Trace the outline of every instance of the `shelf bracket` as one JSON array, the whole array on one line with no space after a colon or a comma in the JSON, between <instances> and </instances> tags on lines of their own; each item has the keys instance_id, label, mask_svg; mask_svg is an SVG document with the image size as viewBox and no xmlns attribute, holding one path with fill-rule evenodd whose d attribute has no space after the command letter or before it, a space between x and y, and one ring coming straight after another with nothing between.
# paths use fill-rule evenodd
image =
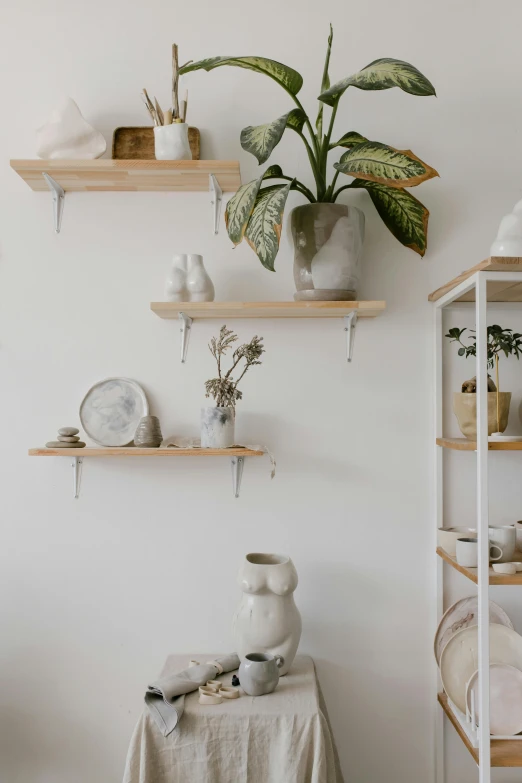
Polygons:
<instances>
[{"instance_id":1,"label":"shelf bracket","mask_svg":"<svg viewBox=\"0 0 522 783\"><path fill-rule=\"evenodd\" d=\"M180 329L181 339L181 362L185 364L187 353L191 327L194 320L182 312L178 312L178 317L181 323Z\"/></svg>"},{"instance_id":2,"label":"shelf bracket","mask_svg":"<svg viewBox=\"0 0 522 783\"><path fill-rule=\"evenodd\" d=\"M352 361L355 336L355 331L357 320L357 311L354 309L351 313L344 317L344 321L345 325L344 328L347 335L347 360L349 363Z\"/></svg>"},{"instance_id":3,"label":"shelf bracket","mask_svg":"<svg viewBox=\"0 0 522 783\"><path fill-rule=\"evenodd\" d=\"M75 457L72 462L73 474L73 480L74 498L78 500L80 492L81 476L82 472L83 458L79 457Z\"/></svg>"},{"instance_id":4,"label":"shelf bracket","mask_svg":"<svg viewBox=\"0 0 522 783\"><path fill-rule=\"evenodd\" d=\"M239 498L240 489L244 465L244 457L234 457L231 461L233 488L234 497Z\"/></svg>"},{"instance_id":5,"label":"shelf bracket","mask_svg":"<svg viewBox=\"0 0 522 783\"><path fill-rule=\"evenodd\" d=\"M212 198L211 199L211 203L213 206L213 231L216 236L219 231L219 225L222 197L222 191L215 176L211 173L209 176L209 187Z\"/></svg>"},{"instance_id":6,"label":"shelf bracket","mask_svg":"<svg viewBox=\"0 0 522 783\"><path fill-rule=\"evenodd\" d=\"M65 193L62 187L49 175L46 172L42 172L43 176L52 194L53 209L55 233L60 233L65 197Z\"/></svg>"}]
</instances>

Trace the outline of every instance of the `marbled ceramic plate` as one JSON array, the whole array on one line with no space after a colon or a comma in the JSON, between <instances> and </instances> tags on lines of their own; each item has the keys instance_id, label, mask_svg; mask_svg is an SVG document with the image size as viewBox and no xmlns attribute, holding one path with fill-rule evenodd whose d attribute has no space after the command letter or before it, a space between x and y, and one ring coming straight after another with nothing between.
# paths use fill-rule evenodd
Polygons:
<instances>
[{"instance_id":1,"label":"marbled ceramic plate","mask_svg":"<svg viewBox=\"0 0 522 783\"><path fill-rule=\"evenodd\" d=\"M512 736L522 732L522 671L510 665L493 662L490 666L490 734ZM476 722L479 723L478 669L469 680L466 690L466 701L471 715L471 693L474 692Z\"/></svg>"},{"instance_id":2,"label":"marbled ceramic plate","mask_svg":"<svg viewBox=\"0 0 522 783\"><path fill-rule=\"evenodd\" d=\"M435 636L434 645L434 652L437 663L440 667L440 661L443 649L450 639L459 631L465 628L478 624L478 601L476 596L471 596L460 600L448 608L441 619ZM490 622L499 624L507 627L513 629L513 625L510 619L504 610L491 600L489 603L490 611Z\"/></svg>"},{"instance_id":3,"label":"marbled ceramic plate","mask_svg":"<svg viewBox=\"0 0 522 783\"><path fill-rule=\"evenodd\" d=\"M130 379L116 377L103 380L94 385L87 393L80 406L80 418L82 426L88 437L100 446L115 447L122 447L132 443L136 429L141 418L149 413L148 401L142 388L138 383Z\"/></svg>"},{"instance_id":4,"label":"marbled ceramic plate","mask_svg":"<svg viewBox=\"0 0 522 783\"><path fill-rule=\"evenodd\" d=\"M441 658L440 670L442 682L447 695L460 711L465 713L466 707L466 690L468 682L478 667L478 630L476 625L464 629L455 634L446 645L443 650ZM522 671L522 637L510 628L497 624L490 624L490 662L507 664Z\"/></svg>"}]
</instances>

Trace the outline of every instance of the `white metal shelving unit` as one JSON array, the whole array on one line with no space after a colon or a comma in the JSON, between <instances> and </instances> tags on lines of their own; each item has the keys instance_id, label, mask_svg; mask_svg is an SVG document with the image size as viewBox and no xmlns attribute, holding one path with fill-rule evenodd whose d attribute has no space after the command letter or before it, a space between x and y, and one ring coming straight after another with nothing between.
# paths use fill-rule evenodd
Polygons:
<instances>
[{"instance_id":1,"label":"white metal shelving unit","mask_svg":"<svg viewBox=\"0 0 522 783\"><path fill-rule=\"evenodd\" d=\"M443 692L438 692L438 701L444 712L439 711L436 717L435 778L438 783L444 782L443 713L447 715L479 767L479 783L491 783L491 767L522 767L522 736L502 738L490 738L489 693L489 584L522 584L520 577L502 577L497 574L491 579L489 564L488 459L490 450L522 450L522 443L488 443L487 378L487 302L522 302L522 258L490 258L431 294L429 298L435 305L435 396L436 472L435 520L437 528L443 527L443 461L445 448L475 452L477 467L477 530L479 550L478 569L463 569L441 549L437 550L437 623L443 613L443 571L445 562L459 571L478 586L478 626L479 712L481 719L478 727L455 707ZM477 340L476 374L477 378L477 444L461 439L447 439L443 437L442 364L442 310L455 302L474 302ZM441 691L440 678L437 673L437 690Z\"/></svg>"}]
</instances>

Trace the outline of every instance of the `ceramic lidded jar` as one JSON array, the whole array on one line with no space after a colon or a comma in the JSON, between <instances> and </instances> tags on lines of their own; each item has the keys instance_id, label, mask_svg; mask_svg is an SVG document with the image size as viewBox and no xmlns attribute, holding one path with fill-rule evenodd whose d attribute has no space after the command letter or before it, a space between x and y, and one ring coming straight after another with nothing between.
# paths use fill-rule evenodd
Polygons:
<instances>
[{"instance_id":1,"label":"ceramic lidded jar","mask_svg":"<svg viewBox=\"0 0 522 783\"><path fill-rule=\"evenodd\" d=\"M260 553L251 553L246 556L238 576L238 583L244 595L233 620L233 632L238 656L243 661L249 653L267 653L274 656L281 655L285 662L280 671L281 675L287 674L292 664L299 644L302 626L300 613L295 603L293 595L298 583L297 572L291 559L283 555Z\"/></svg>"}]
</instances>

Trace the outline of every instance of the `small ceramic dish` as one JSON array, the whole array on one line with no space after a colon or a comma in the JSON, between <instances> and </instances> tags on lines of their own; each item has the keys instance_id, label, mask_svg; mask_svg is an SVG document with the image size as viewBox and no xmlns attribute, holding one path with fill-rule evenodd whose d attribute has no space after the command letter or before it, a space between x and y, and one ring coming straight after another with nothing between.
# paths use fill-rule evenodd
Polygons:
<instances>
[{"instance_id":1,"label":"small ceramic dish","mask_svg":"<svg viewBox=\"0 0 522 783\"><path fill-rule=\"evenodd\" d=\"M492 566L493 570L497 573L508 575L514 575L517 571L517 565L514 563L493 563Z\"/></svg>"},{"instance_id":2,"label":"small ceramic dish","mask_svg":"<svg viewBox=\"0 0 522 783\"><path fill-rule=\"evenodd\" d=\"M206 683L206 687L209 688L214 691L220 691L222 687L222 682L218 680L211 680Z\"/></svg>"}]
</instances>

